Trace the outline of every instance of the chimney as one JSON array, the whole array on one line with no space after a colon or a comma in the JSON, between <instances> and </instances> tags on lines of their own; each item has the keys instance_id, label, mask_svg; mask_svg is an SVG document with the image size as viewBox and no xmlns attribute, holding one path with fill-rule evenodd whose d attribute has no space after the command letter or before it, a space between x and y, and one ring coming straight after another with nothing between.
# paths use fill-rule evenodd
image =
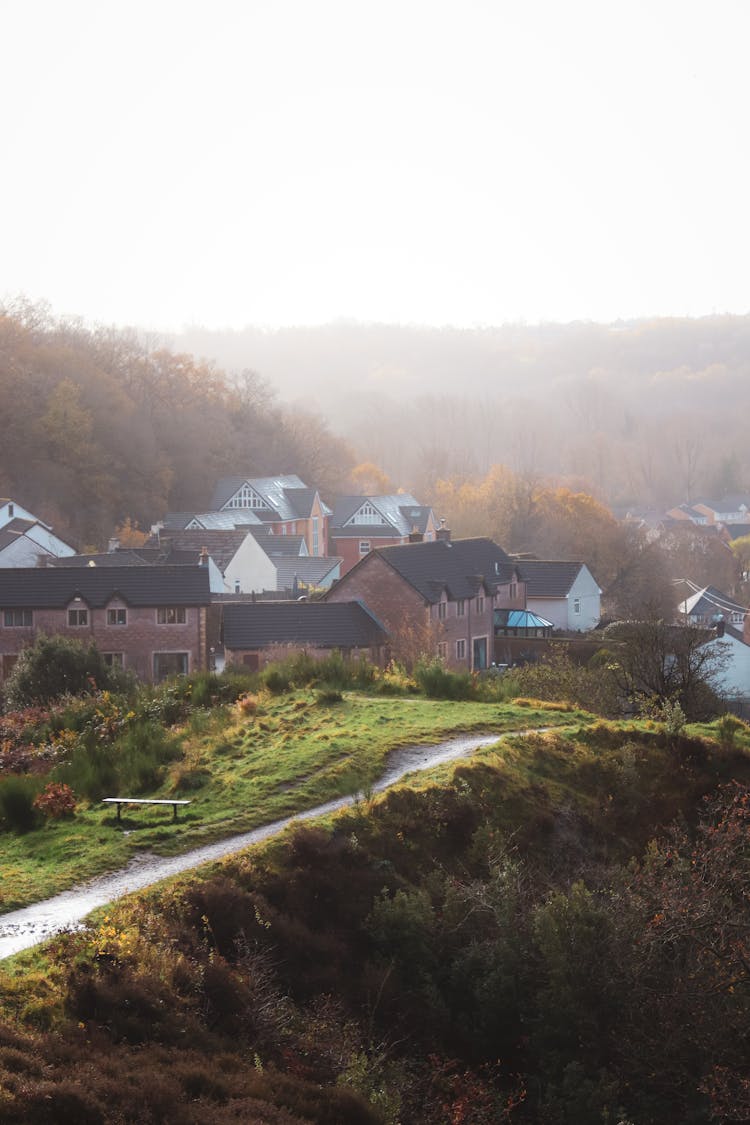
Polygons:
<instances>
[{"instance_id":1,"label":"chimney","mask_svg":"<svg viewBox=\"0 0 750 1125\"><path fill-rule=\"evenodd\" d=\"M423 534L414 526L413 526L409 535L408 539L409 543L415 543L422 542L424 538Z\"/></svg>"},{"instance_id":2,"label":"chimney","mask_svg":"<svg viewBox=\"0 0 750 1125\"><path fill-rule=\"evenodd\" d=\"M199 557L199 565L206 567L208 566L209 558L209 552L207 546L202 546Z\"/></svg>"},{"instance_id":3,"label":"chimney","mask_svg":"<svg viewBox=\"0 0 750 1125\"><path fill-rule=\"evenodd\" d=\"M441 517L440 526L436 531L436 540L450 542L451 538L451 531L446 525L446 519Z\"/></svg>"},{"instance_id":4,"label":"chimney","mask_svg":"<svg viewBox=\"0 0 750 1125\"><path fill-rule=\"evenodd\" d=\"M111 537L108 541L108 553L113 553L120 549L120 541L118 537Z\"/></svg>"}]
</instances>

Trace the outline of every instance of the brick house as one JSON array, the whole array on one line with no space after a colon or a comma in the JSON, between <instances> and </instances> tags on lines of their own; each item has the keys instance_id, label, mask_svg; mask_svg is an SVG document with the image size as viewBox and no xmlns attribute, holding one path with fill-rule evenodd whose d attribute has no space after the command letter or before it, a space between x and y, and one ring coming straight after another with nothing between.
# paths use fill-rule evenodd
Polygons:
<instances>
[{"instance_id":1,"label":"brick house","mask_svg":"<svg viewBox=\"0 0 750 1125\"><path fill-rule=\"evenodd\" d=\"M487 667L494 659L495 608L525 609L525 586L516 563L488 537L450 541L448 532L439 532L436 541L377 548L362 558L325 596L327 602L358 600L364 602L390 633L394 654L409 659L424 651L434 651L451 668L477 670Z\"/></svg>"},{"instance_id":2,"label":"brick house","mask_svg":"<svg viewBox=\"0 0 750 1125\"><path fill-rule=\"evenodd\" d=\"M322 659L336 649L347 657L361 657L378 664L385 663L387 632L366 606L357 601L340 603L286 601L282 602L226 603L223 607L223 636L226 663L242 663L255 671L269 659L277 659L289 651L303 650L316 659Z\"/></svg>"},{"instance_id":3,"label":"brick house","mask_svg":"<svg viewBox=\"0 0 750 1125\"><path fill-rule=\"evenodd\" d=\"M329 532L329 554L342 557L342 575L347 573L372 548L406 544L412 541L433 541L436 537L437 526L433 510L421 504L410 494L388 495L349 495L335 497Z\"/></svg>"},{"instance_id":4,"label":"brick house","mask_svg":"<svg viewBox=\"0 0 750 1125\"><path fill-rule=\"evenodd\" d=\"M210 599L208 568L197 566L143 566L64 568L22 568L0 571L0 679L7 677L20 651L42 634L64 636L95 644L109 662L128 669L145 681L158 681L170 675L187 673L207 667L206 617Z\"/></svg>"}]
</instances>

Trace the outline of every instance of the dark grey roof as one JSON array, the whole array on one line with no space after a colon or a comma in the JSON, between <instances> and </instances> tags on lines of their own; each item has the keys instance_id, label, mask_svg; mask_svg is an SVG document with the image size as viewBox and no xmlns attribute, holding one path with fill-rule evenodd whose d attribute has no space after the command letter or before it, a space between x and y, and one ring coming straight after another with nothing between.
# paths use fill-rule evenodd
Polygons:
<instances>
[{"instance_id":1,"label":"dark grey roof","mask_svg":"<svg viewBox=\"0 0 750 1125\"><path fill-rule=\"evenodd\" d=\"M0 530L0 550L4 549L10 544L15 542L27 532L31 528L35 526L37 521L29 520L19 517L15 517L3 526Z\"/></svg>"},{"instance_id":2,"label":"dark grey roof","mask_svg":"<svg viewBox=\"0 0 750 1125\"><path fill-rule=\"evenodd\" d=\"M225 648L232 650L255 650L274 644L304 644L324 648L368 647L386 643L387 635L382 625L361 602L338 603L289 601L283 602L225 603L223 611Z\"/></svg>"},{"instance_id":3,"label":"dark grey roof","mask_svg":"<svg viewBox=\"0 0 750 1125\"><path fill-rule=\"evenodd\" d=\"M193 552L193 561L197 566L203 547L207 548L209 554L219 569L224 572L249 534L249 529L192 529L159 534L158 540L154 537L148 540L146 546L151 547L159 546L167 562L170 561L170 551L177 551L181 556L185 552Z\"/></svg>"},{"instance_id":4,"label":"dark grey roof","mask_svg":"<svg viewBox=\"0 0 750 1125\"><path fill-rule=\"evenodd\" d=\"M442 540L376 548L374 552L360 561L348 574L353 574L371 558L378 556L391 566L430 603L438 602L443 589L447 589L452 598L466 598L476 594L483 579L490 589L499 584L510 581L516 570L516 565L502 549L490 539L482 537L449 541ZM346 582L348 575L341 581Z\"/></svg>"},{"instance_id":5,"label":"dark grey roof","mask_svg":"<svg viewBox=\"0 0 750 1125\"><path fill-rule=\"evenodd\" d=\"M269 557L284 556L301 557L306 549L306 542L304 536L298 535L281 535L270 531L268 527L261 526L248 529Z\"/></svg>"},{"instance_id":6,"label":"dark grey roof","mask_svg":"<svg viewBox=\"0 0 750 1125\"><path fill-rule=\"evenodd\" d=\"M208 568L180 566L141 567L137 566L62 568L16 568L0 569L0 608L65 608L74 597L79 596L92 608L105 607L113 597L118 596L130 606L207 605L210 601Z\"/></svg>"},{"instance_id":7,"label":"dark grey roof","mask_svg":"<svg viewBox=\"0 0 750 1125\"><path fill-rule=\"evenodd\" d=\"M53 567L79 568L84 567L103 567L148 566L150 561L142 555L146 553L138 550L118 549L117 551L56 557L47 561L47 565ZM154 555L159 554L155 550Z\"/></svg>"},{"instance_id":8,"label":"dark grey roof","mask_svg":"<svg viewBox=\"0 0 750 1125\"><path fill-rule=\"evenodd\" d=\"M728 524L724 525L724 529L732 540L743 537L750 536L750 524L744 523L741 524L738 523L734 524Z\"/></svg>"},{"instance_id":9,"label":"dark grey roof","mask_svg":"<svg viewBox=\"0 0 750 1125\"><path fill-rule=\"evenodd\" d=\"M518 567L520 574L527 586L527 597L550 597L561 598L567 596L584 565L582 562L531 560L519 560Z\"/></svg>"},{"instance_id":10,"label":"dark grey roof","mask_svg":"<svg viewBox=\"0 0 750 1125\"><path fill-rule=\"evenodd\" d=\"M742 605L712 586L708 586L702 589L697 590L682 602L678 612L697 617L719 617L734 613L747 614L747 607Z\"/></svg>"},{"instance_id":11,"label":"dark grey roof","mask_svg":"<svg viewBox=\"0 0 750 1125\"><path fill-rule=\"evenodd\" d=\"M321 587L330 585L332 572L338 570L343 559L337 557L302 556L295 558L278 558L274 560L277 570L277 590L283 590L292 589L296 577L299 584L309 587Z\"/></svg>"}]
</instances>

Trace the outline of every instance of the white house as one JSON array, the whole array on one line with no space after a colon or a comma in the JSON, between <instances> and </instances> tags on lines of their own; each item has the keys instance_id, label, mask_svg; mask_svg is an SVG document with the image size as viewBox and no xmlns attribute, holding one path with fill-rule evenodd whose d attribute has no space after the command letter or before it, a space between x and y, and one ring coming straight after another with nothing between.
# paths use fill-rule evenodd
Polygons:
<instances>
[{"instance_id":1,"label":"white house","mask_svg":"<svg viewBox=\"0 0 750 1125\"><path fill-rule=\"evenodd\" d=\"M713 686L718 693L729 700L741 701L750 699L750 645L745 640L742 632L730 625L726 625L722 634L706 643L726 658L722 661L723 666L717 673L713 680Z\"/></svg>"},{"instance_id":2,"label":"white house","mask_svg":"<svg viewBox=\"0 0 750 1125\"><path fill-rule=\"evenodd\" d=\"M0 498L0 568L32 567L38 564L40 558L56 558L75 554L75 548L55 535L50 527L35 517L32 513L8 498Z\"/></svg>"},{"instance_id":3,"label":"white house","mask_svg":"<svg viewBox=\"0 0 750 1125\"><path fill-rule=\"evenodd\" d=\"M595 628L599 624L601 613L601 590L586 565L580 562L531 560L519 560L517 564L519 572L526 585L526 609L552 623L555 630L585 632Z\"/></svg>"}]
</instances>

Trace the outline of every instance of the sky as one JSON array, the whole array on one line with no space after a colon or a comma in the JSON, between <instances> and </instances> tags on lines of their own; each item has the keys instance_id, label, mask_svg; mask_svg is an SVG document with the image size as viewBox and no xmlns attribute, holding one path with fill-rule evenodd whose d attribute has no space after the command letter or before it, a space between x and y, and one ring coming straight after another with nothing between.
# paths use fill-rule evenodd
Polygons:
<instances>
[{"instance_id":1,"label":"sky","mask_svg":"<svg viewBox=\"0 0 750 1125\"><path fill-rule=\"evenodd\" d=\"M748 138L750 5L743 0L346 0L0 0L0 94L3 120L0 189L0 299L45 300L56 314L165 332L196 325L213 328L324 323L338 319L461 326L749 312L750 160Z\"/></svg>"}]
</instances>

